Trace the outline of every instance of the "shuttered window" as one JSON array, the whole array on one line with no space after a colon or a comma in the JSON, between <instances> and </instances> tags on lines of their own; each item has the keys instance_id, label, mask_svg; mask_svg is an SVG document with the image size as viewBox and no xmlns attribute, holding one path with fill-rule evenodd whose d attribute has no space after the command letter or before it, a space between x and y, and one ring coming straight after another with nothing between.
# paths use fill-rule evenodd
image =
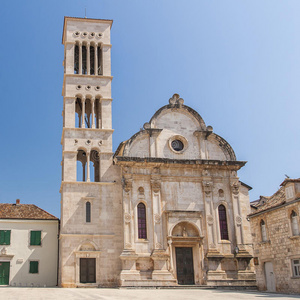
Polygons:
<instances>
[{"instance_id":1,"label":"shuttered window","mask_svg":"<svg viewBox=\"0 0 300 300\"><path fill-rule=\"evenodd\" d=\"M38 261L30 261L30 266L29 273L35 274L38 273L39 263Z\"/></svg>"},{"instance_id":2,"label":"shuttered window","mask_svg":"<svg viewBox=\"0 0 300 300\"><path fill-rule=\"evenodd\" d=\"M41 245L41 231L31 231L30 240L30 245Z\"/></svg>"},{"instance_id":3,"label":"shuttered window","mask_svg":"<svg viewBox=\"0 0 300 300\"><path fill-rule=\"evenodd\" d=\"M10 245L10 240L11 230L0 230L0 245Z\"/></svg>"}]
</instances>

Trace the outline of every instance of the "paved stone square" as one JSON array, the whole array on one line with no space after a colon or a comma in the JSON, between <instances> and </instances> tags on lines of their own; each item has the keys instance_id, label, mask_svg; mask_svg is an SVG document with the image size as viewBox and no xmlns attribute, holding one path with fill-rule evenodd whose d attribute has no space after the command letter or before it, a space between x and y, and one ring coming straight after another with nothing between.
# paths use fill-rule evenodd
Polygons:
<instances>
[{"instance_id":1,"label":"paved stone square","mask_svg":"<svg viewBox=\"0 0 300 300\"><path fill-rule=\"evenodd\" d=\"M68 288L20 288L2 287L0 290L0 299L3 300L28 299L32 300L43 299L62 299L66 300L70 299L74 300L91 299L105 300L109 299L118 300L151 300L163 300L167 299L172 300L180 300L184 299L195 300L203 299L207 300L230 299L248 300L257 299L278 299L282 300L287 299L299 299L300 295L293 295L279 294L245 291L237 291L214 289L110 289L88 288L66 289Z\"/></svg>"}]
</instances>

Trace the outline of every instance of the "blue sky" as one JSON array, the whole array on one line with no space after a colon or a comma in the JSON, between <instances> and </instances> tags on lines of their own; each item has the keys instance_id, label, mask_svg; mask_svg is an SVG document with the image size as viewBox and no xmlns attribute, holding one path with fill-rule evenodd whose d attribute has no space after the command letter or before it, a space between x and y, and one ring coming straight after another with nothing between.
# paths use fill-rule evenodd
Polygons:
<instances>
[{"instance_id":1,"label":"blue sky","mask_svg":"<svg viewBox=\"0 0 300 300\"><path fill-rule=\"evenodd\" d=\"M61 42L64 16L84 17L85 7L89 18L113 19L112 36L112 73L114 77L112 87L113 105L114 151L120 142L129 138L143 126L160 107L168 103L168 99L175 93L179 93L187 105L198 111L208 126L212 125L215 132L227 140L235 151L238 160L247 160L247 164L239 173L240 179L254 188L249 194L251 202L261 195L270 195L276 191L286 174L293 178L299 178L299 140L300 50L300 1L256 0L247 1L209 0L111 0L17 1L12 0L1 3L0 22L2 42L0 50L1 115L0 120L2 145L1 149L0 202L11 203L20 198L22 203L33 203L56 215L60 216L61 146L62 118L63 46Z\"/></svg>"}]
</instances>

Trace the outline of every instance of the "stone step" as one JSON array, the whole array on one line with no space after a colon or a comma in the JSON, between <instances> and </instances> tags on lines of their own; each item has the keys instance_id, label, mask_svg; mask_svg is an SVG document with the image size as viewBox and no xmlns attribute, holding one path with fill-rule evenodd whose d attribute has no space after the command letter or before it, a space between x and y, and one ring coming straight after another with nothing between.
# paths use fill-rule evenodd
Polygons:
<instances>
[{"instance_id":1,"label":"stone step","mask_svg":"<svg viewBox=\"0 0 300 300\"><path fill-rule=\"evenodd\" d=\"M238 290L257 291L257 286L236 286L232 285L230 286L217 286L199 285L178 285L174 286L123 286L119 288L124 289L210 289L229 290Z\"/></svg>"}]
</instances>

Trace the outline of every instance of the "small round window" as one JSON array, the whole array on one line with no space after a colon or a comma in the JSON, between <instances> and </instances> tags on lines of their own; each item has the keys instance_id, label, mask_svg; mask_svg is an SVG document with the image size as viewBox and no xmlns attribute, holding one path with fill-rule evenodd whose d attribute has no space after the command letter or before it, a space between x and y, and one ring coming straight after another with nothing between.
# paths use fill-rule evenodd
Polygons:
<instances>
[{"instance_id":1,"label":"small round window","mask_svg":"<svg viewBox=\"0 0 300 300\"><path fill-rule=\"evenodd\" d=\"M184 146L183 142L177 139L173 140L171 143L171 147L174 149L172 150L178 151L182 151L184 147Z\"/></svg>"}]
</instances>

